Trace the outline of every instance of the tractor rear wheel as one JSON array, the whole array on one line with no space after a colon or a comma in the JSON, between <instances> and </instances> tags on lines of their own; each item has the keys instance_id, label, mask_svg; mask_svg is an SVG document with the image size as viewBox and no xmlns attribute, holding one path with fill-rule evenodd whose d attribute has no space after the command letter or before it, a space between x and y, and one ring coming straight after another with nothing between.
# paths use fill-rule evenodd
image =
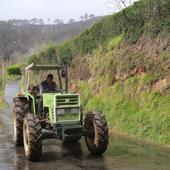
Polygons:
<instances>
[{"instance_id":1,"label":"tractor rear wheel","mask_svg":"<svg viewBox=\"0 0 170 170\"><path fill-rule=\"evenodd\" d=\"M24 144L25 154L27 159L31 161L38 161L40 159L42 152L42 131L41 122L39 116L38 116L31 114L27 114L24 119L23 128Z\"/></svg>"},{"instance_id":2,"label":"tractor rear wheel","mask_svg":"<svg viewBox=\"0 0 170 170\"><path fill-rule=\"evenodd\" d=\"M23 121L24 117L29 110L29 104L27 100L25 99L20 98L16 98L12 101L14 101L13 106L13 126L14 138L14 142L16 146L23 146Z\"/></svg>"},{"instance_id":3,"label":"tractor rear wheel","mask_svg":"<svg viewBox=\"0 0 170 170\"><path fill-rule=\"evenodd\" d=\"M104 153L106 151L108 143L109 136L108 131L107 123L105 119L105 116L95 111L86 115L85 120L84 127L84 131L89 134L85 136L85 139L88 150L94 155L100 155Z\"/></svg>"}]
</instances>

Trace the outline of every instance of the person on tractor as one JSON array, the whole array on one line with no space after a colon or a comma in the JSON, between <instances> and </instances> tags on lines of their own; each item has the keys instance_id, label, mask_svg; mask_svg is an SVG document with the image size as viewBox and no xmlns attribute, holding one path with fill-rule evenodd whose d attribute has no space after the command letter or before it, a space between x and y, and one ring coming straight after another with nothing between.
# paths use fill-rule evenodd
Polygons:
<instances>
[{"instance_id":1,"label":"person on tractor","mask_svg":"<svg viewBox=\"0 0 170 170\"><path fill-rule=\"evenodd\" d=\"M57 86L55 82L53 80L53 75L52 74L48 74L47 78L45 79L47 80L42 81L40 85L40 94L42 94L44 92L49 92L56 91L57 90Z\"/></svg>"},{"instance_id":2,"label":"person on tractor","mask_svg":"<svg viewBox=\"0 0 170 170\"><path fill-rule=\"evenodd\" d=\"M40 85L40 95L41 95L45 92L53 92L57 91L57 86L55 82L53 80L53 76L52 74L48 74L46 80L42 81ZM41 113L43 112L43 103L42 96L41 96L38 103L38 112Z\"/></svg>"}]
</instances>

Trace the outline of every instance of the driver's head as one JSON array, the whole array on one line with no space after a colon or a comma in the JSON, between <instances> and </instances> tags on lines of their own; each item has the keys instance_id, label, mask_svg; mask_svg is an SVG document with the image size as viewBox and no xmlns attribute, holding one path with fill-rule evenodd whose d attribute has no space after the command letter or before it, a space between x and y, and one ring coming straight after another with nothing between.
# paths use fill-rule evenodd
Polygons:
<instances>
[{"instance_id":1,"label":"driver's head","mask_svg":"<svg viewBox=\"0 0 170 170\"><path fill-rule=\"evenodd\" d=\"M53 75L52 74L48 74L47 78L47 82L50 83L53 81Z\"/></svg>"}]
</instances>

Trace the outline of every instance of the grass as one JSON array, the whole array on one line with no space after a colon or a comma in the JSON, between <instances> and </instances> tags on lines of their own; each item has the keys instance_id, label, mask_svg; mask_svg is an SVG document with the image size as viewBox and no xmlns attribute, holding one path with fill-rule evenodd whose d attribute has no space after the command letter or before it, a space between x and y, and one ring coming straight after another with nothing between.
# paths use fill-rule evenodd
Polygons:
<instances>
[{"instance_id":1,"label":"grass","mask_svg":"<svg viewBox=\"0 0 170 170\"><path fill-rule=\"evenodd\" d=\"M109 47L109 50L113 50L115 48L119 48L121 44L124 39L124 34L120 34L120 35L115 37L110 40L108 47L109 45L108 49Z\"/></svg>"},{"instance_id":2,"label":"grass","mask_svg":"<svg viewBox=\"0 0 170 170\"><path fill-rule=\"evenodd\" d=\"M21 69L22 69L24 65L18 64L14 64L16 65L12 65L10 66L5 69L5 73L4 78L5 76L5 80L2 84L2 82L0 82L0 108L4 108L3 109L7 107L8 105L5 100L3 96L4 96L4 91L5 85L7 82L8 81L19 80L21 77ZM2 79L0 76L0 80Z\"/></svg>"},{"instance_id":3,"label":"grass","mask_svg":"<svg viewBox=\"0 0 170 170\"><path fill-rule=\"evenodd\" d=\"M147 84L148 82L152 80L151 76L146 74L139 77L133 77L127 80L122 85L120 82L116 82L114 86L107 87L97 95L93 94L89 91L86 90L91 88L89 84L87 89L87 83L81 81L80 90L83 99L82 100L87 102L83 102L85 111L86 112L93 110L101 111L101 112L105 113L110 128L117 129L117 131L127 134L136 136L142 139L149 140L156 143L170 144L170 118L169 114L170 110L170 103L169 105L170 97L169 93L163 95L159 93L154 91L148 87L142 90L140 88Z\"/></svg>"},{"instance_id":4,"label":"grass","mask_svg":"<svg viewBox=\"0 0 170 170\"><path fill-rule=\"evenodd\" d=\"M3 97L4 93L3 95L3 89L0 89L0 109L8 108L7 107L8 105L5 101Z\"/></svg>"}]
</instances>

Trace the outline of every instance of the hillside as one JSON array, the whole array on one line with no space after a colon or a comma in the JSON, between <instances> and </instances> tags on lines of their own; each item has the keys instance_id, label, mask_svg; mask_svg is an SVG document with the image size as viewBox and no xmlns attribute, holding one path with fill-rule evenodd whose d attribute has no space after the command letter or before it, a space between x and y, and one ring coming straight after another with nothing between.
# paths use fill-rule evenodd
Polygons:
<instances>
[{"instance_id":1,"label":"hillside","mask_svg":"<svg viewBox=\"0 0 170 170\"><path fill-rule=\"evenodd\" d=\"M50 62L54 61L62 63L66 59L70 64L69 72L71 85L70 88L74 91L79 91L82 97L82 101L85 111L96 109L106 114L110 127L116 131L158 143L163 143L170 144L170 102L170 15L170 0L140 0L133 5L112 16L106 17L85 31L76 38L59 45L53 46L30 58L28 62Z\"/></svg>"},{"instance_id":2,"label":"hillside","mask_svg":"<svg viewBox=\"0 0 170 170\"><path fill-rule=\"evenodd\" d=\"M44 25L39 24L29 23L25 22L25 20L16 20L16 24L13 20L4 22L6 21L0 21L0 58L4 57L3 58L8 61L9 59L12 63L13 62L21 61L22 59L33 53L34 53L44 46L51 43L51 44L61 42L67 39L72 38L77 35L85 29L95 22L101 18L99 17L94 17L94 18L84 21L70 23L66 24L62 23L53 25L43 24Z\"/></svg>"}]
</instances>

